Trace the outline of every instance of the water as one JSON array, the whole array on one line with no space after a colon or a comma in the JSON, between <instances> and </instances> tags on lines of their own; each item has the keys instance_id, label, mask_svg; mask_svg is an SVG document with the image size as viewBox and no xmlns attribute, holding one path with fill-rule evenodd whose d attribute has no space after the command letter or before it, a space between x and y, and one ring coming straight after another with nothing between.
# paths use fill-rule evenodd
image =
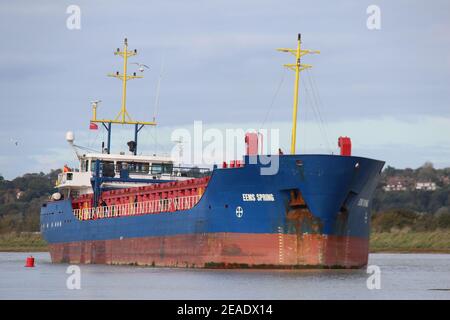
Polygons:
<instances>
[{"instance_id":1,"label":"water","mask_svg":"<svg viewBox=\"0 0 450 320\"><path fill-rule=\"evenodd\" d=\"M366 283L368 275L365 270L300 270L290 271L244 270L208 270L152 268L121 266L81 265L81 290L67 290L66 281L70 274L66 274L67 264L51 264L49 253L35 253L36 268L24 268L27 253L0 253L0 299L450 299L450 254L370 254L369 264L379 266L381 270L381 290L368 290Z\"/></svg>"}]
</instances>

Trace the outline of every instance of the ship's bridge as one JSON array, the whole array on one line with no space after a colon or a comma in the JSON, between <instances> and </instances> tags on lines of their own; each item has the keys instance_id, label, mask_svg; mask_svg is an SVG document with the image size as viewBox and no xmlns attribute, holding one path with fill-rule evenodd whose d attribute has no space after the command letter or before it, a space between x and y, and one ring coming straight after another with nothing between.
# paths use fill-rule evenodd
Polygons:
<instances>
[{"instance_id":1,"label":"ship's bridge","mask_svg":"<svg viewBox=\"0 0 450 320\"><path fill-rule=\"evenodd\" d=\"M195 177L202 177L210 174L210 170L207 168L189 167L175 166L173 161L170 157L164 156L144 155L108 154L96 153L88 153L79 156L79 168L71 168L65 167L62 173L59 174L56 186L64 197L72 197L76 198L80 195L93 192L91 183L91 179L95 170L95 164L99 161L101 168L103 177L120 178L123 171L127 171L130 178L142 180L143 179L150 180L146 183L122 182L112 182L107 184L106 187L111 188L123 188L141 186L150 183L158 183L166 181L181 180L186 180Z\"/></svg>"},{"instance_id":2,"label":"ship's bridge","mask_svg":"<svg viewBox=\"0 0 450 320\"><path fill-rule=\"evenodd\" d=\"M172 173L173 163L171 158L166 156L140 155L110 154L91 153L83 155L80 159L80 172L90 172L94 171L94 167L96 160L100 160L101 164L104 169L104 171L109 169L118 173L123 169L127 169L130 174L155 174L155 175L168 173Z\"/></svg>"}]
</instances>

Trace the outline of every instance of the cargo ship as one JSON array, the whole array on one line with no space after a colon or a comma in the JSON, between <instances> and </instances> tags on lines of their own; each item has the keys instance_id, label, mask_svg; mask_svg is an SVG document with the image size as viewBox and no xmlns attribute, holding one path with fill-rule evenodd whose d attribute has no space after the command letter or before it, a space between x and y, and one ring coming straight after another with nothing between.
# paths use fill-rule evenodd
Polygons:
<instances>
[{"instance_id":1,"label":"cargo ship","mask_svg":"<svg viewBox=\"0 0 450 320\"><path fill-rule=\"evenodd\" d=\"M362 268L368 263L371 200L385 162L351 155L351 142L349 137L339 137L340 154L296 154L296 135L299 77L301 71L312 66L300 62L304 55L319 52L301 48L301 38L299 34L295 49L282 48L278 50L295 55L295 63L284 65L295 72L295 78L291 150L290 154L263 155L258 152L259 135L255 133L245 134L246 149L243 159L207 168L177 166L170 157L137 155L138 132L146 125L156 125L156 121L144 122L131 120L126 108L126 85L128 80L141 77L135 73L127 74L128 58L137 54L137 50L129 50L126 38L123 49L117 49L114 53L124 59L123 72L109 75L122 80L122 108L114 120L97 119L97 102L93 102L93 114L90 124L93 128L99 124L105 127L108 139L101 152L77 154L80 167L75 169L65 167L57 182L58 191L42 206L40 215L41 231L47 243L53 263L120 264L165 267L212 268ZM134 126L134 140L128 143L130 154L111 154L111 132L113 124L125 124ZM268 155L278 162L278 170L266 175ZM75 147L73 134L69 132L66 137L70 144Z\"/></svg>"}]
</instances>

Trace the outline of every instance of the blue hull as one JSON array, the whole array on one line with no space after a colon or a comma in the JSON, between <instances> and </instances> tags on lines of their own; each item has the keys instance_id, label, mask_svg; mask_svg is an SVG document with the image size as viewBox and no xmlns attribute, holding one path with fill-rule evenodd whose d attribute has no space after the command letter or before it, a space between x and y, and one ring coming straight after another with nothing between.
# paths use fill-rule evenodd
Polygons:
<instances>
[{"instance_id":1,"label":"blue hull","mask_svg":"<svg viewBox=\"0 0 450 320\"><path fill-rule=\"evenodd\" d=\"M45 203L41 210L41 232L49 244L53 261L80 261L79 252L85 250L83 242L91 244L107 243L114 247L114 242L130 239L154 239L159 242L184 237L198 241L212 241L208 236L220 235L221 239L235 237L240 234L245 235L247 252L252 235L267 236L267 241L271 239L285 239L279 246L286 247L286 252L295 251L295 255L315 254L312 245L304 249L299 242L306 241L313 235L320 237L320 246L326 243L335 256L348 253L350 240L359 242L357 251L363 251L361 261L350 263L346 266L362 266L367 260L370 225L370 204L384 162L360 157L327 155L281 155L279 159L279 171L273 175L261 175L261 170L268 167L258 162L252 165L249 157L245 157L245 166L237 168L215 169L201 199L191 210L83 221L74 218L70 199ZM301 264L299 257L291 261L272 261L267 256L260 264L256 258L250 265L267 264L274 266ZM207 258L213 263L233 263L234 259L222 259L218 253ZM336 257L327 262L317 259L322 265L334 265L340 259ZM295 204L293 194L299 195L304 205ZM153 265L169 265L157 261L152 257ZM322 246L317 255L324 255ZM247 260L236 258L236 263ZM105 263L115 263L105 258ZM181 256L187 260L182 249ZM69 249L74 254L67 254Z\"/></svg>"}]
</instances>

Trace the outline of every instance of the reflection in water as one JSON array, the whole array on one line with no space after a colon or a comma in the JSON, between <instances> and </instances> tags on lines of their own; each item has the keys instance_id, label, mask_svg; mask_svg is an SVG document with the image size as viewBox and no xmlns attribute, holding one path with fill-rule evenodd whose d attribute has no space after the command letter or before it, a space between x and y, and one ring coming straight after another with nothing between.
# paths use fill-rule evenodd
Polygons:
<instances>
[{"instance_id":1,"label":"reflection in water","mask_svg":"<svg viewBox=\"0 0 450 320\"><path fill-rule=\"evenodd\" d=\"M365 269L357 270L223 270L178 269L119 266L89 265L81 265L81 290L68 290L65 283L69 275L65 273L68 265L62 264L51 264L48 253L35 253L36 268L25 268L24 263L28 253L0 253L0 299L7 299L450 299L450 255L440 254L371 254L368 264L380 266L381 272L381 290L368 290L366 283L368 276Z\"/></svg>"}]
</instances>

